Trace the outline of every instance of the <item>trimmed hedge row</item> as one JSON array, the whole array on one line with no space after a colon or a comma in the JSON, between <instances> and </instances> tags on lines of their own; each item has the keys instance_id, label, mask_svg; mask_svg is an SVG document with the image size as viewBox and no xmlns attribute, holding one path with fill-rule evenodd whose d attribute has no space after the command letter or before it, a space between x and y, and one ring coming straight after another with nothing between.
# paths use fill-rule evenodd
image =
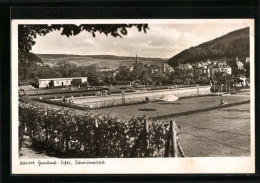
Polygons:
<instances>
[{"instance_id":1,"label":"trimmed hedge row","mask_svg":"<svg viewBox=\"0 0 260 183\"><path fill-rule=\"evenodd\" d=\"M160 116L152 117L149 118L152 120L162 120L176 117L189 115L192 114L201 112L205 112L218 109L230 107L244 104L249 103L250 103L250 100L247 100L245 101L232 103L221 105L210 107L202 109L192 110L178 113L174 113Z\"/></svg>"},{"instance_id":2,"label":"trimmed hedge row","mask_svg":"<svg viewBox=\"0 0 260 183\"><path fill-rule=\"evenodd\" d=\"M55 152L57 156L61 154L64 155L82 155L86 158L94 158L98 157L103 158L110 158L129 157L133 149L135 142L141 133L144 127L144 117L134 117L128 121L121 121L117 118L113 118L108 115L92 115L91 113L87 113L84 115L78 115L72 110L57 110L41 106L34 103L27 104L19 104L19 137L26 133L34 140L34 144L50 151ZM169 122L149 121L149 130L148 135L150 140L148 150L151 157L163 157L165 144L169 129ZM144 157L144 142L141 141L140 145L136 150L133 157Z\"/></svg>"},{"instance_id":3,"label":"trimmed hedge row","mask_svg":"<svg viewBox=\"0 0 260 183\"><path fill-rule=\"evenodd\" d=\"M81 106L76 105L72 103L66 103L59 101L52 100L48 99L41 99L35 98L37 99L33 99L34 101L41 102L53 105L57 105L58 106L71 108L81 110L88 110L89 108Z\"/></svg>"},{"instance_id":4,"label":"trimmed hedge row","mask_svg":"<svg viewBox=\"0 0 260 183\"><path fill-rule=\"evenodd\" d=\"M45 103L55 105L61 106L63 107L67 107L80 110L88 110L99 109L115 107L123 106L134 105L147 103L147 101L135 101L127 103L123 103L109 104L102 106L92 108L85 106L81 106L71 103L64 103L59 101L55 101L47 99L32 99L36 101ZM214 96L217 94L206 94L204 95L198 95L186 96L178 97L181 99L191 98L207 96ZM159 100L154 100L150 101L153 103L154 102L162 101L158 99Z\"/></svg>"},{"instance_id":5,"label":"trimmed hedge row","mask_svg":"<svg viewBox=\"0 0 260 183\"><path fill-rule=\"evenodd\" d=\"M35 98L37 99L32 99L36 101L59 106L71 108L81 110L90 110L97 109L97 107L92 108L85 106L81 106L71 103L64 103L59 101L55 101L47 99L39 99ZM115 104L108 104L103 106L99 106L98 109L108 108L115 107L123 106L134 105L147 103L147 101L133 101L135 102L124 103L120 103L122 102ZM204 95L200 95L186 96L178 97L181 99L191 98L207 96L215 96L215 94L206 94ZM157 100L153 100L150 102L156 102L160 101L159 99Z\"/></svg>"},{"instance_id":6,"label":"trimmed hedge row","mask_svg":"<svg viewBox=\"0 0 260 183\"><path fill-rule=\"evenodd\" d=\"M93 110L99 108L97 109L108 108L122 106L135 105L139 104L148 103L145 101L135 101L128 103L123 103L109 104L97 107L92 107L92 108L85 106L81 106L71 103L66 103L59 101L55 101L47 99L33 99L36 101L45 103L54 105L58 105L59 106L71 108L81 110Z\"/></svg>"}]
</instances>

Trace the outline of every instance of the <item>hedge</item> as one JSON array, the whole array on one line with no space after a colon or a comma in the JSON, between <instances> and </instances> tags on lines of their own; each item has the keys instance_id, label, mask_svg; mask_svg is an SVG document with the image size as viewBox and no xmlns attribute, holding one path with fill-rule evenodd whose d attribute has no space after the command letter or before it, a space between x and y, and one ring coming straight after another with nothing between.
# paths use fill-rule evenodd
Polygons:
<instances>
[{"instance_id":1,"label":"hedge","mask_svg":"<svg viewBox=\"0 0 260 183\"><path fill-rule=\"evenodd\" d=\"M109 104L97 107L92 108L85 106L81 106L71 103L65 103L60 101L56 101L47 99L40 99L36 98L32 100L49 104L56 105L64 107L67 107L80 110L89 110L107 108L123 106L134 105L143 104L148 102L144 100L142 101L136 101L125 103L121 103L121 102L114 104ZM184 96L180 96L179 99L193 98L197 97L212 96L216 96L216 94L202 94L200 95ZM155 100L151 100L152 104L154 102L162 101L159 99Z\"/></svg>"},{"instance_id":2,"label":"hedge","mask_svg":"<svg viewBox=\"0 0 260 183\"><path fill-rule=\"evenodd\" d=\"M92 110L97 109L108 108L122 106L134 105L148 103L145 101L135 101L126 103L122 103L120 102L115 104L111 103L113 104L107 104L102 106L96 107L92 107L82 106L71 103L67 103L67 102L65 103L61 101L57 101L46 99L32 99L35 101L41 102L54 105L58 105L59 106L71 108L81 110Z\"/></svg>"},{"instance_id":3,"label":"hedge","mask_svg":"<svg viewBox=\"0 0 260 183\"><path fill-rule=\"evenodd\" d=\"M110 117L109 115L93 115L87 112L85 115L78 115L72 110L57 110L41 106L35 103L31 103L27 104L19 104L19 135L20 137L25 133L29 134L38 148L42 148L49 151L54 152L56 156L63 155L76 155L80 154L87 158L110 158L129 157L134 145L144 126L143 121L144 117L134 117L128 121L121 121L117 118ZM165 152L164 151L165 143L169 129L169 123L166 121L162 122L154 121L149 121L149 130L148 135L150 139L149 144L149 153L151 157L163 157ZM144 157L144 147L142 141L140 145L136 150L133 157Z\"/></svg>"}]
</instances>

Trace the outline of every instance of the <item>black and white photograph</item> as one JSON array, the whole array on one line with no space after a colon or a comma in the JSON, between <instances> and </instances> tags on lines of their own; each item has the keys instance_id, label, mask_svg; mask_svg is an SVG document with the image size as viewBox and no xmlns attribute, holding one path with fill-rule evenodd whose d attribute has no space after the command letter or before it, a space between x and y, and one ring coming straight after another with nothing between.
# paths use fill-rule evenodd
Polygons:
<instances>
[{"instance_id":1,"label":"black and white photograph","mask_svg":"<svg viewBox=\"0 0 260 183\"><path fill-rule=\"evenodd\" d=\"M254 112L254 21L250 19L152 19L72 20L56 20L12 20L12 162L14 173L120 173L247 173L254 172L255 145Z\"/></svg>"}]
</instances>

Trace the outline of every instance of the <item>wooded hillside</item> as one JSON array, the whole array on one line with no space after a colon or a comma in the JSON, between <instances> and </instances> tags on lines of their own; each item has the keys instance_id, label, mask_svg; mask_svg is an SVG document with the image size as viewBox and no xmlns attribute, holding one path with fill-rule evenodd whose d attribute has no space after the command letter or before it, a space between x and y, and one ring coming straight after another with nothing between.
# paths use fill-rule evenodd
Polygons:
<instances>
[{"instance_id":1,"label":"wooded hillside","mask_svg":"<svg viewBox=\"0 0 260 183\"><path fill-rule=\"evenodd\" d=\"M180 63L186 63L188 62L192 64L192 63L200 61L204 61L208 59L212 60L223 59L225 56L228 60L230 58L239 57L240 60L244 60L247 57L249 57L249 27L248 27L234 31L222 36L210 41L203 43L199 45L185 50L174 56L168 60L168 64L172 66L177 66L179 62Z\"/></svg>"}]
</instances>

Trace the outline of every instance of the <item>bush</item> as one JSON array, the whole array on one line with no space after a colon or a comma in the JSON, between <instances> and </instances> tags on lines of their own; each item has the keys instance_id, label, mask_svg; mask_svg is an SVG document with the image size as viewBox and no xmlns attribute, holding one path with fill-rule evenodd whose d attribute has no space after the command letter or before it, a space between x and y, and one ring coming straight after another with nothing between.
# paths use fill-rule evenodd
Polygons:
<instances>
[{"instance_id":1,"label":"bush","mask_svg":"<svg viewBox=\"0 0 260 183\"><path fill-rule=\"evenodd\" d=\"M121 121L117 118L113 118L108 115L97 115L95 116L88 112L84 115L78 115L72 110L57 110L40 106L34 103L28 104L19 104L19 123L26 129L26 133L30 135L39 148L51 149L57 153L74 154L83 154L85 158L97 158L95 157L110 158L129 157L132 151L137 138L141 133L144 127L143 121L144 117L134 117L128 121ZM150 121L148 137L149 137L149 154L153 157L160 157L164 156L166 136L168 136L169 126L169 122L164 122ZM144 146L142 140L140 145L132 155L135 157L144 157ZM21 129L19 133L23 132Z\"/></svg>"},{"instance_id":2,"label":"bush","mask_svg":"<svg viewBox=\"0 0 260 183\"><path fill-rule=\"evenodd\" d=\"M146 101L136 101L124 103L121 102L108 104L104 104L100 106L96 106L92 107L88 106L81 106L71 103L65 103L61 101L56 101L48 99L40 99L36 98L32 100L36 101L41 102L49 104L57 105L59 106L71 108L81 110L91 110L95 109L108 108L122 106L134 105L146 103Z\"/></svg>"},{"instance_id":3,"label":"bush","mask_svg":"<svg viewBox=\"0 0 260 183\"><path fill-rule=\"evenodd\" d=\"M31 99L26 95L24 96L20 96L19 98L19 102L27 103L31 102Z\"/></svg>"}]
</instances>

